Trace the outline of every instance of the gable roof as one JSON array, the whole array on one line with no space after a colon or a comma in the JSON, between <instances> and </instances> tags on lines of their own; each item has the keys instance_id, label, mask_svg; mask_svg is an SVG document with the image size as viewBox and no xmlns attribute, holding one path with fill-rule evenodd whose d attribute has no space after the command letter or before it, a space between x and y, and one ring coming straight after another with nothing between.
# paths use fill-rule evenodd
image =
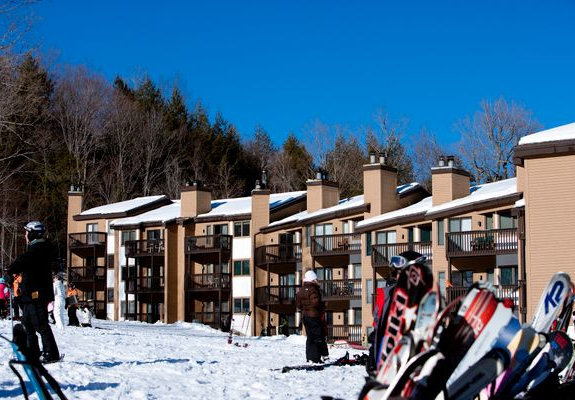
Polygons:
<instances>
[{"instance_id":1,"label":"gable roof","mask_svg":"<svg viewBox=\"0 0 575 400\"><path fill-rule=\"evenodd\" d=\"M77 215L73 216L73 220L82 220L106 218L105 219L126 217L142 213L161 206L166 205L171 203L171 200L165 195L138 197L133 199L109 204L92 208L84 211Z\"/></svg>"},{"instance_id":2,"label":"gable roof","mask_svg":"<svg viewBox=\"0 0 575 400\"><path fill-rule=\"evenodd\" d=\"M416 203L406 207L366 219L357 223L356 228L356 232L364 232L373 229L378 229L386 226L390 226L399 224L410 223L407 221L419 220L424 219L427 212L432 206L432 197L429 196Z\"/></svg>"}]
</instances>

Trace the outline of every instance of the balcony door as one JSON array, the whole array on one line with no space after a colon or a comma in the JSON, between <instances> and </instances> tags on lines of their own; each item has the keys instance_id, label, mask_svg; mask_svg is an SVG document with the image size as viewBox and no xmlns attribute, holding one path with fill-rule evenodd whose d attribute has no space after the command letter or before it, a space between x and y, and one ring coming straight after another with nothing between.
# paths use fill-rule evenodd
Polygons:
<instances>
[{"instance_id":1,"label":"balcony door","mask_svg":"<svg viewBox=\"0 0 575 400\"><path fill-rule=\"evenodd\" d=\"M383 244L395 244L397 238L396 231L380 231L376 233L376 244L380 245ZM386 249L382 252L384 258L388 260L392 257L398 253L396 246L382 246Z\"/></svg>"},{"instance_id":2,"label":"balcony door","mask_svg":"<svg viewBox=\"0 0 575 400\"><path fill-rule=\"evenodd\" d=\"M96 223L88 223L90 224L86 224L87 242L87 244L97 244L98 242L98 233L97 235L98 228L98 224Z\"/></svg>"},{"instance_id":3,"label":"balcony door","mask_svg":"<svg viewBox=\"0 0 575 400\"><path fill-rule=\"evenodd\" d=\"M466 232L471 231L472 226L472 222L471 218L450 218L449 221L449 233ZM465 250L470 251L470 244L469 240L465 240L462 235L452 235L450 238L451 243L450 244L453 248L453 250Z\"/></svg>"},{"instance_id":4,"label":"balcony door","mask_svg":"<svg viewBox=\"0 0 575 400\"><path fill-rule=\"evenodd\" d=\"M292 258L294 254L294 246L293 248L294 240L294 233L283 233L279 235L279 254L280 260L288 260Z\"/></svg>"},{"instance_id":5,"label":"balcony door","mask_svg":"<svg viewBox=\"0 0 575 400\"><path fill-rule=\"evenodd\" d=\"M285 300L291 300L295 299L296 283L295 277L295 273L289 273L285 274L279 274L280 295L280 299Z\"/></svg>"},{"instance_id":6,"label":"balcony door","mask_svg":"<svg viewBox=\"0 0 575 400\"><path fill-rule=\"evenodd\" d=\"M332 238L325 236L329 235L333 235L333 226L330 222L329 224L316 224L315 227L316 245L320 251L328 251L333 250L333 243Z\"/></svg>"}]
</instances>

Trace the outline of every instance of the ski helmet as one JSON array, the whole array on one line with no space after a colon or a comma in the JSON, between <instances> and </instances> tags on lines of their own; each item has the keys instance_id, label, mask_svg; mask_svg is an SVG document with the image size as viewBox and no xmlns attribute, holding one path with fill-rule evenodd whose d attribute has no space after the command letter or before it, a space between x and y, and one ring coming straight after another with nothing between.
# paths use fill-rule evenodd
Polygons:
<instances>
[{"instance_id":1,"label":"ski helmet","mask_svg":"<svg viewBox=\"0 0 575 400\"><path fill-rule=\"evenodd\" d=\"M427 261L427 257L419 253L414 251L409 250L404 252L403 252L396 256L392 256L390 262L390 266L397 269L403 269L409 265L416 264L423 264Z\"/></svg>"},{"instance_id":2,"label":"ski helmet","mask_svg":"<svg viewBox=\"0 0 575 400\"><path fill-rule=\"evenodd\" d=\"M24 228L28 233L28 237L31 241L32 240L43 237L45 232L45 228L44 224L39 221L29 221L24 227Z\"/></svg>"}]
</instances>

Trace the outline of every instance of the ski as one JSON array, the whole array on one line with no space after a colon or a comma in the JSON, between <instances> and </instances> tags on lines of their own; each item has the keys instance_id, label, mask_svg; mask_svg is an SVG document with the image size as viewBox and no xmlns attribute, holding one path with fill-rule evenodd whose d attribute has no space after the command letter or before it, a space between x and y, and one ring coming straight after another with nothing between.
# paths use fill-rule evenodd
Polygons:
<instances>
[{"instance_id":1,"label":"ski","mask_svg":"<svg viewBox=\"0 0 575 400\"><path fill-rule=\"evenodd\" d=\"M270 371L280 371L283 373L300 370L309 371L321 371L326 368L336 366L349 366L364 365L367 361L367 355L365 354L360 356L356 355L350 359L348 351L344 356L330 363L318 364L306 364L290 366L286 366L281 368L273 369Z\"/></svg>"},{"instance_id":2,"label":"ski","mask_svg":"<svg viewBox=\"0 0 575 400\"><path fill-rule=\"evenodd\" d=\"M553 276L543 293L532 319L531 325L537 332L548 333L553 323L562 309L563 305L571 292L571 283L569 275L563 272L556 272Z\"/></svg>"},{"instance_id":3,"label":"ski","mask_svg":"<svg viewBox=\"0 0 575 400\"><path fill-rule=\"evenodd\" d=\"M390 354L403 335L411 330L417 313L417 308L422 299L433 287L433 276L429 266L417 264L412 264L401 270L398 281L392 296L383 337L376 356L378 371Z\"/></svg>"}]
</instances>

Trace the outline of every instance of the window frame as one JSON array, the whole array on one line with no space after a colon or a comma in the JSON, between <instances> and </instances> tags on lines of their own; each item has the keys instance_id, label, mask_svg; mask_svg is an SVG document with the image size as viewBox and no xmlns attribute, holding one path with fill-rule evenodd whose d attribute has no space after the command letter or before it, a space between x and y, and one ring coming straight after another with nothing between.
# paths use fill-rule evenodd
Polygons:
<instances>
[{"instance_id":1,"label":"window frame","mask_svg":"<svg viewBox=\"0 0 575 400\"><path fill-rule=\"evenodd\" d=\"M250 260L248 259L241 259L239 260L234 260L233 263L233 268L234 276L249 276L250 274ZM239 272L236 272L236 268L238 268L239 266Z\"/></svg>"},{"instance_id":2,"label":"window frame","mask_svg":"<svg viewBox=\"0 0 575 400\"><path fill-rule=\"evenodd\" d=\"M244 221L237 221L233 223L233 231L234 237L249 237L250 235L250 223L249 219Z\"/></svg>"}]
</instances>

